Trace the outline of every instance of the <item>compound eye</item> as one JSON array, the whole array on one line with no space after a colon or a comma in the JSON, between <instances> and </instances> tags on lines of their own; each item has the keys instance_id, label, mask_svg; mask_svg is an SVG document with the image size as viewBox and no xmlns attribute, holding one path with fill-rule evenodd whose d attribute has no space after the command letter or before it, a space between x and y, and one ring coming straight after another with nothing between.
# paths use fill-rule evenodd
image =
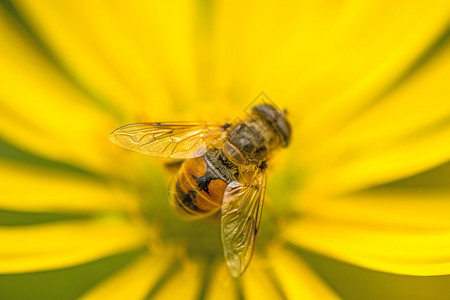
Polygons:
<instances>
[{"instance_id":1,"label":"compound eye","mask_svg":"<svg viewBox=\"0 0 450 300\"><path fill-rule=\"evenodd\" d=\"M255 106L252 110L252 114L263 117L263 118L273 122L274 121L276 120L279 114L275 108L269 105L257 105L259 106Z\"/></svg>"},{"instance_id":2,"label":"compound eye","mask_svg":"<svg viewBox=\"0 0 450 300\"><path fill-rule=\"evenodd\" d=\"M291 127L288 121L283 117L277 120L276 124L279 131L280 132L283 139L282 145L283 147L287 147L289 145L291 137Z\"/></svg>"}]
</instances>

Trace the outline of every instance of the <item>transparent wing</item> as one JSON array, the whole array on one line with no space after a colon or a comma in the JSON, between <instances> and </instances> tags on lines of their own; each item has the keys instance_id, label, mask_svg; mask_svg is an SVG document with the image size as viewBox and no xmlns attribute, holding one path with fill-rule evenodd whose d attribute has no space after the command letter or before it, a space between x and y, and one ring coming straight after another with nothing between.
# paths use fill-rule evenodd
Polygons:
<instances>
[{"instance_id":1,"label":"transparent wing","mask_svg":"<svg viewBox=\"0 0 450 300\"><path fill-rule=\"evenodd\" d=\"M166 157L184 159L198 157L205 154L209 142L214 142L214 139L218 139L223 133L226 127L222 124L208 123L177 123L139 123L122 126L114 131L110 134L110 140L114 143L124 148L148 155L160 157Z\"/></svg>"},{"instance_id":2,"label":"transparent wing","mask_svg":"<svg viewBox=\"0 0 450 300\"><path fill-rule=\"evenodd\" d=\"M261 171L250 184L243 184L236 181L231 182L226 188L222 205L222 217L221 221L222 241L225 258L232 275L235 277L242 275L248 266L252 258L255 247L256 238L260 223L264 199L266 182L266 172Z\"/></svg>"}]
</instances>

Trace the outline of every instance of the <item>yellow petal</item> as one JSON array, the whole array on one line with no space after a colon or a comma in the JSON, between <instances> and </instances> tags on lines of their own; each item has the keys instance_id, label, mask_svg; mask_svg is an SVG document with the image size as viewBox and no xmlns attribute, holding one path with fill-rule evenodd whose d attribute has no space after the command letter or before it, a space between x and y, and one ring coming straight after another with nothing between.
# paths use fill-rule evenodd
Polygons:
<instances>
[{"instance_id":1,"label":"yellow petal","mask_svg":"<svg viewBox=\"0 0 450 300\"><path fill-rule=\"evenodd\" d=\"M16 41L20 40L27 41L26 47L30 49L23 49L20 44L13 43L5 50L16 49L32 58L44 54L42 58L59 72L59 76L64 77L70 80L80 78L76 72L69 67L73 63L78 63L82 61L67 62L61 59L65 52L57 52L58 48L51 44L51 40L45 35L45 32L35 18L39 19L39 17L34 16L33 11L29 11L28 7L32 4L28 2L22 3L15 1L10 6L9 10L4 12L4 20L10 21L4 23L15 36L9 36L8 40ZM93 64L90 68L88 64L86 69L92 72L92 76L80 81L86 87L92 91L95 83L100 83L104 81L105 77L108 78L108 73L104 69L102 73L96 70L99 60L95 61L89 53L84 53L80 51L80 55L84 55L84 62L80 65L84 66L88 63ZM117 98L113 93L115 92L120 96L122 91L120 82L113 82L117 85L110 84L111 92L105 93L101 96L107 97L109 102L115 106L124 109L123 104L118 103ZM72 51L80 50L87 46L90 46L88 42L77 44L75 38L78 32L66 32L67 37L61 37L60 41L65 42L70 41L70 36L74 37L71 41L75 47ZM48 12L44 11L40 12L42 17L52 18L49 4L47 7L46 3L42 3L42 8L47 8ZM64 29L64 24L58 24L54 21L55 29L53 30L58 31ZM29 36L26 31L15 30L22 29L22 24L30 29L31 33ZM67 21L71 11L67 10L64 15ZM22 17L16 18L15 9ZM33 43L35 39L39 39L42 43ZM84 34L89 34L89 31L84 31ZM129 100L128 105L132 105ZM69 76L66 76L68 72ZM86 80L91 79L92 81Z\"/></svg>"},{"instance_id":2,"label":"yellow petal","mask_svg":"<svg viewBox=\"0 0 450 300\"><path fill-rule=\"evenodd\" d=\"M358 146L373 147L378 144L397 139L428 127L439 121L450 116L450 104L447 97L450 92L450 88L446 79L450 74L450 45L441 47L439 52L435 53L433 57L428 59L427 64L420 69L402 85L358 116L348 125L329 140L325 141L328 147L332 147L334 152Z\"/></svg>"},{"instance_id":3,"label":"yellow petal","mask_svg":"<svg viewBox=\"0 0 450 300\"><path fill-rule=\"evenodd\" d=\"M360 224L370 224L381 229L389 226L392 228L408 228L412 231L415 229L437 229L435 230L450 228L450 219L447 214L450 211L449 192L418 189L407 190L399 189L400 190L370 192L366 192L330 199L316 199L304 203L298 207L301 211L309 216L313 216L344 223Z\"/></svg>"},{"instance_id":4,"label":"yellow petal","mask_svg":"<svg viewBox=\"0 0 450 300\"><path fill-rule=\"evenodd\" d=\"M201 274L199 266L193 262L184 262L181 269L171 276L168 282L165 282L163 286L156 293L152 299L159 299L163 300L168 299L196 299L200 286L200 282Z\"/></svg>"},{"instance_id":5,"label":"yellow petal","mask_svg":"<svg viewBox=\"0 0 450 300\"><path fill-rule=\"evenodd\" d=\"M435 6L425 5L425 1L399 2L387 9L383 1L351 1L346 3L339 18L324 35L317 38L319 45L313 43L311 48L318 49L318 53L307 57L310 61L303 72L310 76L312 82L304 84L302 89L310 94L299 94L297 99L303 99L305 108L301 120L305 132L313 132L319 136L318 143L322 137L326 140L368 105L372 104L386 91L392 88L396 81L407 76L413 71L411 67L419 61L442 35L448 25L448 17L450 10L450 5L444 1L437 2ZM324 76L320 77L322 71Z\"/></svg>"},{"instance_id":6,"label":"yellow petal","mask_svg":"<svg viewBox=\"0 0 450 300\"><path fill-rule=\"evenodd\" d=\"M250 266L244 274L240 279L241 280L245 299L251 299L249 300L258 299L282 299L286 298L285 292L283 290L279 290L278 282L275 282L269 275L268 271L270 266L268 262L264 261L261 257L255 255Z\"/></svg>"},{"instance_id":7,"label":"yellow petal","mask_svg":"<svg viewBox=\"0 0 450 300\"><path fill-rule=\"evenodd\" d=\"M209 283L209 287L206 287L207 291L206 299L213 300L227 300L238 299L238 295L236 290L235 281L231 276L229 271L225 264L221 264L215 271L211 277Z\"/></svg>"},{"instance_id":8,"label":"yellow petal","mask_svg":"<svg viewBox=\"0 0 450 300\"><path fill-rule=\"evenodd\" d=\"M278 102L285 103L297 114L302 123L309 123L313 129L325 127L326 131L335 129L327 119L347 119L348 115L370 101L374 93L386 87L402 73L422 52L446 26L450 7L445 1L441 1L434 6L425 6L423 1L399 2L386 9L386 3L382 1L354 1L343 2L291 1L286 6L272 1L259 1L258 5L233 1L221 1L214 6L215 20L212 31L218 58L217 61L221 88L234 96L245 99L264 90Z\"/></svg>"},{"instance_id":9,"label":"yellow petal","mask_svg":"<svg viewBox=\"0 0 450 300\"><path fill-rule=\"evenodd\" d=\"M194 11L196 3L187 1L186 2L168 1L162 2L132 1L125 4L118 2L111 8L113 24L121 19L121 29L126 32L127 41L135 46L136 51L140 52L142 59L150 66L146 69L127 73L128 63L121 62L125 74L129 75L130 80L135 81L137 75L139 81L146 86L148 80L144 76L150 72L156 79L162 81L168 97L176 103L170 110L173 117L173 112L191 101L199 103L199 92L197 82L197 69L195 58L199 50L196 41L195 22L197 17ZM151 90L151 98L147 100L147 104L153 107L147 109L152 115L162 117L154 111L158 108L151 104L156 101L160 103L164 98L160 100L156 97L160 87L156 91ZM119 63L122 59L122 53L118 51L115 54ZM97 23L95 12L92 17L92 22ZM83 14L80 20L85 20ZM107 7L111 4L107 2ZM179 8L174 10L174 6ZM133 22L128 21L133 18Z\"/></svg>"},{"instance_id":10,"label":"yellow petal","mask_svg":"<svg viewBox=\"0 0 450 300\"><path fill-rule=\"evenodd\" d=\"M27 15L30 22L61 57L62 61L80 78L87 84L97 89L125 111L140 116L147 114L155 114L154 110L163 110L169 103L167 84L172 92L181 92L176 97L193 98L192 89L195 85L193 76L191 30L189 25L193 20L191 9L192 4L188 2L176 4L179 9L173 10L173 3L130 2L126 5L120 3L100 2L87 2L74 4L70 1L61 1L57 3L36 5L28 1L18 1L17 6ZM159 106L150 105L158 100Z\"/></svg>"},{"instance_id":11,"label":"yellow petal","mask_svg":"<svg viewBox=\"0 0 450 300\"><path fill-rule=\"evenodd\" d=\"M113 219L105 219L96 221L85 222L79 221L57 223L49 225L38 225L19 227L6 227L0 228L0 242L2 246L0 250L0 273L15 273L32 272L66 267L87 262L106 256L143 246L144 236L141 230L127 222Z\"/></svg>"},{"instance_id":12,"label":"yellow petal","mask_svg":"<svg viewBox=\"0 0 450 300\"><path fill-rule=\"evenodd\" d=\"M367 186L386 182L411 175L433 167L450 159L449 151L450 145L450 118L450 103L447 96L450 92L450 87L446 79L450 76L450 57L447 53L450 48L448 47L442 49L405 83L393 92L365 111L341 131L330 138L325 138L316 132L321 144L317 149L313 146L309 147L310 153L302 155L304 160L310 160L312 167L316 169L316 184L325 180L332 185L326 188L342 190L363 188Z\"/></svg>"},{"instance_id":13,"label":"yellow petal","mask_svg":"<svg viewBox=\"0 0 450 300\"><path fill-rule=\"evenodd\" d=\"M169 265L174 258L173 256L166 253L162 255L147 254L146 254L137 261L104 281L81 297L84 299L109 299L113 300L130 299L144 299L152 286L157 282L160 276Z\"/></svg>"},{"instance_id":14,"label":"yellow petal","mask_svg":"<svg viewBox=\"0 0 450 300\"><path fill-rule=\"evenodd\" d=\"M25 150L50 159L65 161L101 173L113 172L118 170L120 166L116 148L112 147L106 136L118 125L110 115L90 105L89 100L65 79L56 69L28 44L8 22L0 22L0 34L3 38L0 50L0 79L3 84L0 93L0 130L3 139ZM6 18L4 10L0 9L0 18Z\"/></svg>"},{"instance_id":15,"label":"yellow petal","mask_svg":"<svg viewBox=\"0 0 450 300\"><path fill-rule=\"evenodd\" d=\"M340 299L321 278L303 261L296 256L291 252L286 250L279 246L270 247L268 259L272 262L274 273L278 280L286 295L287 299Z\"/></svg>"},{"instance_id":16,"label":"yellow petal","mask_svg":"<svg viewBox=\"0 0 450 300\"><path fill-rule=\"evenodd\" d=\"M439 122L432 127L389 143L379 145L373 148L365 149L359 153L349 153L349 157L344 158L334 167L330 162L328 170L325 166L320 172L313 175L307 189L313 193L344 193L349 191L361 189L395 180L419 173L444 163L450 160L450 119L442 122ZM326 164L326 158L322 163Z\"/></svg>"},{"instance_id":17,"label":"yellow petal","mask_svg":"<svg viewBox=\"0 0 450 300\"><path fill-rule=\"evenodd\" d=\"M387 225L383 227L363 222L347 222L330 220L316 217L310 217L290 224L283 231L283 237L296 245L331 257L340 260L360 266L380 271L400 274L426 276L450 274L450 228L417 228L399 227Z\"/></svg>"},{"instance_id":18,"label":"yellow petal","mask_svg":"<svg viewBox=\"0 0 450 300\"><path fill-rule=\"evenodd\" d=\"M129 195L120 189L97 181L82 177L48 171L0 161L0 189L2 192L2 197L0 197L0 208L15 210L40 211L74 212L96 212L119 211L124 210L127 203L131 203L135 200Z\"/></svg>"}]
</instances>

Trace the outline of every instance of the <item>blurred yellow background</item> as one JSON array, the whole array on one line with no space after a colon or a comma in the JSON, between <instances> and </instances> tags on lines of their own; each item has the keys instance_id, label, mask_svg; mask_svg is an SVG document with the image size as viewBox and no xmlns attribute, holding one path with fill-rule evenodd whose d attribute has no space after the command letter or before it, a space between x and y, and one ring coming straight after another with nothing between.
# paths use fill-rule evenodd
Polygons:
<instances>
[{"instance_id":1,"label":"blurred yellow background","mask_svg":"<svg viewBox=\"0 0 450 300\"><path fill-rule=\"evenodd\" d=\"M450 110L450 2L442 1L316 0L278 2L198 1L62 1L2 0L0 6L0 299L135 299L152 298L173 299L183 294L184 299L395 299L450 299ZM266 204L254 263L240 280L232 280L224 268L218 226L209 220L191 223L178 219L170 209L165 192L172 175L163 168L163 161L124 151L108 141L109 132L124 124L145 121L224 121L235 118L262 90L279 106L287 109L294 133L291 146L277 155L270 165Z\"/></svg>"}]
</instances>

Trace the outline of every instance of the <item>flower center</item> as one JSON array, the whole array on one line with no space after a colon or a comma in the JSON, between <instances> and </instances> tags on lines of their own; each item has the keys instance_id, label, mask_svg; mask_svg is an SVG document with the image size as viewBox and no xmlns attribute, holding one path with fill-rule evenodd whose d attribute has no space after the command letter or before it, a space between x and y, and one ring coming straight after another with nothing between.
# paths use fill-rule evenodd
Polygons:
<instances>
[{"instance_id":1,"label":"flower center","mask_svg":"<svg viewBox=\"0 0 450 300\"><path fill-rule=\"evenodd\" d=\"M198 259L222 257L223 253L221 241L220 211L211 216L194 220L186 220L182 218L174 211L169 202L167 189L170 179L166 171L158 168L151 168L142 176L139 190L141 202L140 207L141 213L149 227L158 231L159 238L164 245L174 245L178 248L183 247L189 257ZM279 221L293 216L290 206L291 192L297 185L296 179L299 177L284 171L282 176L276 176L269 180L266 202L257 241L257 251L263 250L266 244L277 237Z\"/></svg>"}]
</instances>

